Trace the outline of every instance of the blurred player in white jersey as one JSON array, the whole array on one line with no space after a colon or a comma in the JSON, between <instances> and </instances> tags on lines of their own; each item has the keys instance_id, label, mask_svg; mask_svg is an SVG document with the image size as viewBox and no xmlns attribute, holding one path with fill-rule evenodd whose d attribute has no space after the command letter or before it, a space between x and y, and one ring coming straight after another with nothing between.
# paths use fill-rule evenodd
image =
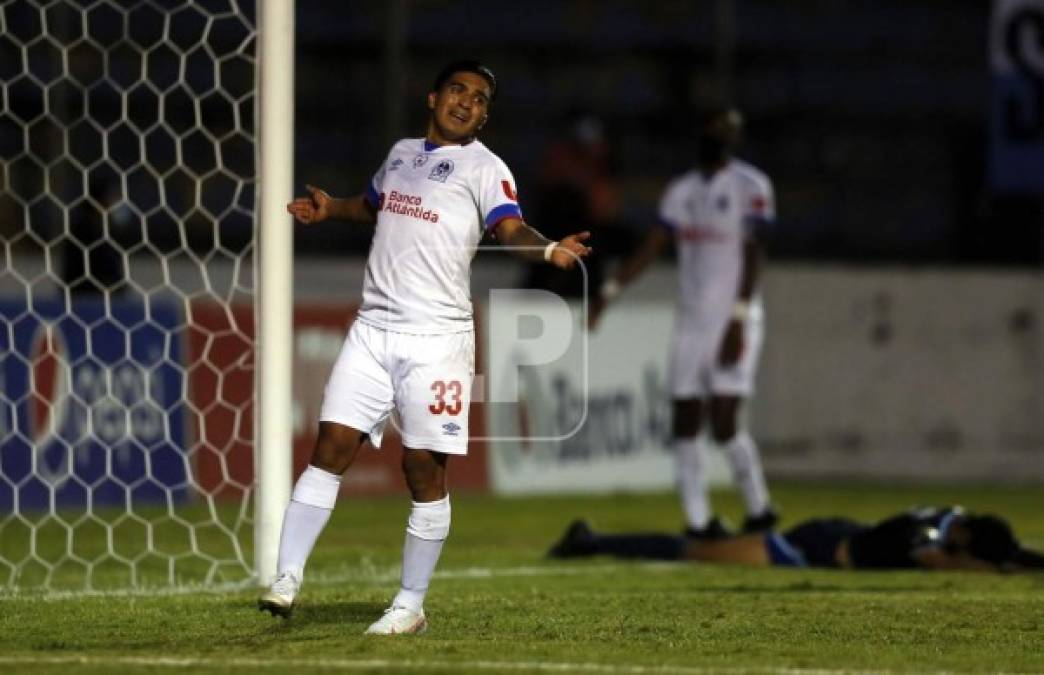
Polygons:
<instances>
[{"instance_id":1,"label":"blurred player in white jersey","mask_svg":"<svg viewBox=\"0 0 1044 675\"><path fill-rule=\"evenodd\" d=\"M649 265L673 239L679 256L679 291L669 367L673 402L673 431L679 485L690 537L715 538L729 534L721 520L713 515L708 502L705 472L707 442L725 450L748 510L743 529L749 532L770 529L779 518L771 505L756 444L748 432L740 426L742 402L751 395L763 336L763 311L757 285L761 254L757 230L774 219L772 182L760 170L732 156L742 136L742 115L734 108L721 108L710 113L701 124L697 167L671 181L658 206L661 226L652 230L637 252L603 286L592 306L588 324L594 328L608 303ZM709 419L709 439L701 435L705 418Z\"/></svg>"},{"instance_id":2,"label":"blurred player in white jersey","mask_svg":"<svg viewBox=\"0 0 1044 675\"><path fill-rule=\"evenodd\" d=\"M364 194L338 199L315 187L288 205L288 211L305 224L331 219L377 224L365 271L362 305L327 384L320 416L319 434L311 461L296 483L284 518L276 580L259 601L260 608L285 617L291 613L307 559L334 506L342 476L365 441L379 448L383 430L393 410L399 414L404 447L402 466L413 502L406 529L400 590L385 613L365 632L373 634L419 633L428 626L422 603L451 523L446 472L448 456L467 454L468 416L474 370L474 334L470 293L470 264L484 231L492 230L499 241L524 257L568 269L589 253L586 231L551 242L524 223L510 170L475 136L485 123L498 86L491 70L473 60L450 63L437 76L426 103L430 111L426 137L397 141Z\"/></svg>"}]
</instances>

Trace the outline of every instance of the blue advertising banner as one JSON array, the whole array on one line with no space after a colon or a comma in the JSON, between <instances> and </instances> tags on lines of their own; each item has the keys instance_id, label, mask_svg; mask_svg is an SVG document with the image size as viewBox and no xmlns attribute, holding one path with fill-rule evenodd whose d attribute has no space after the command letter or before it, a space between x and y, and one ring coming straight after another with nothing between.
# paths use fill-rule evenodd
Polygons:
<instances>
[{"instance_id":1,"label":"blue advertising banner","mask_svg":"<svg viewBox=\"0 0 1044 675\"><path fill-rule=\"evenodd\" d=\"M1044 191L1044 0L994 0L990 42L990 55L993 84L989 158L989 181L995 191L1014 193L1032 193Z\"/></svg>"},{"instance_id":2,"label":"blue advertising banner","mask_svg":"<svg viewBox=\"0 0 1044 675\"><path fill-rule=\"evenodd\" d=\"M75 299L70 305L62 299L0 299L0 509L0 513L12 511L16 504L19 511L77 506L131 505L183 500L187 496L190 471L185 450L185 376L183 370L180 319L175 305L151 300L147 305L131 300Z\"/></svg>"}]
</instances>

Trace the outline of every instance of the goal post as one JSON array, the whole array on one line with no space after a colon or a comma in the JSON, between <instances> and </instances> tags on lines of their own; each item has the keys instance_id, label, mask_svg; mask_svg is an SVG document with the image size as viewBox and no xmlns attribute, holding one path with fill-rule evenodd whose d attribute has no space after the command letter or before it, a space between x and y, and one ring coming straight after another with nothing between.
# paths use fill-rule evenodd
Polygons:
<instances>
[{"instance_id":1,"label":"goal post","mask_svg":"<svg viewBox=\"0 0 1044 675\"><path fill-rule=\"evenodd\" d=\"M292 195L293 139L294 7L293 0L12 0L0 3L0 594L31 589L93 589L263 583L274 575L282 513L289 496L291 460L292 221L283 207Z\"/></svg>"},{"instance_id":2,"label":"goal post","mask_svg":"<svg viewBox=\"0 0 1044 675\"><path fill-rule=\"evenodd\" d=\"M263 2L259 22L260 121L258 215L260 235L258 288L260 293L258 360L260 410L258 432L255 436L257 479L255 538L255 566L259 584L266 585L274 579L283 514L290 497L290 479L292 436L292 303L293 229L284 205L292 198L293 176L294 48L294 3L290 0Z\"/></svg>"}]
</instances>

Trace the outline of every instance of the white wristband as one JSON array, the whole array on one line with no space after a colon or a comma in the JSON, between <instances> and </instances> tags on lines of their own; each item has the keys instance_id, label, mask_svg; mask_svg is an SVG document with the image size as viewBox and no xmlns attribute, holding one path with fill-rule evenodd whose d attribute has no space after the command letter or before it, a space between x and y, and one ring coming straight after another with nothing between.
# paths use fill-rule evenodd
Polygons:
<instances>
[{"instance_id":1,"label":"white wristband","mask_svg":"<svg viewBox=\"0 0 1044 675\"><path fill-rule=\"evenodd\" d=\"M737 320L744 321L748 319L750 315L750 306L748 302L744 301L736 301L733 306L731 314L731 318Z\"/></svg>"},{"instance_id":2,"label":"white wristband","mask_svg":"<svg viewBox=\"0 0 1044 675\"><path fill-rule=\"evenodd\" d=\"M550 262L553 250L558 246L558 242L552 241L545 248L543 254L544 260Z\"/></svg>"},{"instance_id":3,"label":"white wristband","mask_svg":"<svg viewBox=\"0 0 1044 675\"><path fill-rule=\"evenodd\" d=\"M619 281L614 278L612 278L605 281L601 286L600 293L601 298L606 301L610 301L620 294L622 287Z\"/></svg>"}]
</instances>

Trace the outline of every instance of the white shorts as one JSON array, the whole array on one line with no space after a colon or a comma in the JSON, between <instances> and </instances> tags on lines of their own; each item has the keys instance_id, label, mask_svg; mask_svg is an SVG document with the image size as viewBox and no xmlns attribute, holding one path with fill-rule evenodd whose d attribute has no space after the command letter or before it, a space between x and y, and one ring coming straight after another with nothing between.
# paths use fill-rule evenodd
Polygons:
<instances>
[{"instance_id":1,"label":"white shorts","mask_svg":"<svg viewBox=\"0 0 1044 675\"><path fill-rule=\"evenodd\" d=\"M385 427L393 411L397 411L404 445L412 449L426 449L449 454L467 454L469 409L474 368L474 331L437 335L422 335L391 332L357 321L350 329L327 384L320 413L320 420L352 427L370 435L373 445L379 448Z\"/></svg>"},{"instance_id":2,"label":"white shorts","mask_svg":"<svg viewBox=\"0 0 1044 675\"><path fill-rule=\"evenodd\" d=\"M716 395L748 397L753 393L756 373L764 336L763 319L756 317L745 321L745 334L744 349L737 363L729 367L720 366L719 355L725 328L712 330L676 324L672 338L669 373L672 398L679 401Z\"/></svg>"}]
</instances>

